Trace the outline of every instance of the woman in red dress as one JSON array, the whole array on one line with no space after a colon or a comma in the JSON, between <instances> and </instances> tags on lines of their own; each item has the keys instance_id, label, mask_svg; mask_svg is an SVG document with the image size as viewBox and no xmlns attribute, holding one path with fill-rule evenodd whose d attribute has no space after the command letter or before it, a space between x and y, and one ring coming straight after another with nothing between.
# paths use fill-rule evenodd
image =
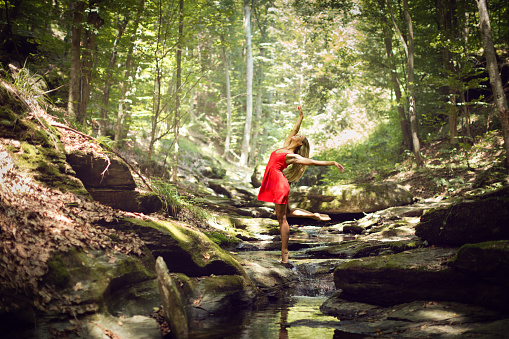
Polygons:
<instances>
[{"instance_id":1,"label":"woman in red dress","mask_svg":"<svg viewBox=\"0 0 509 339\"><path fill-rule=\"evenodd\" d=\"M303 118L302 108L298 106L299 117L293 129L285 141L282 148L275 150L271 155L266 168L258 196L258 200L262 201L275 203L275 210L280 229L282 243L281 258L281 263L285 265L289 265L288 260L289 253L288 249L289 233L289 225L287 221L287 216L311 218L316 220L325 221L330 220L329 216L322 214L314 213L301 209L296 209L290 210L288 206L288 199L290 188L289 181L297 181L303 174L307 166L336 166L343 174L344 170L342 165L334 161L319 161L308 158L310 148L307 138L298 134Z\"/></svg>"}]
</instances>

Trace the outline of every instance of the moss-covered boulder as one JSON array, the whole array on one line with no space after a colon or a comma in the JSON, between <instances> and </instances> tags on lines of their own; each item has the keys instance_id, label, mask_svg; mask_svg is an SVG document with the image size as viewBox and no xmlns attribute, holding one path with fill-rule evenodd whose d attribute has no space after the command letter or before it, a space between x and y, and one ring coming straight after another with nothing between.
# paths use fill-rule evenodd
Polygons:
<instances>
[{"instance_id":1,"label":"moss-covered boulder","mask_svg":"<svg viewBox=\"0 0 509 339\"><path fill-rule=\"evenodd\" d=\"M501 240L472 244L466 244L459 249L455 257L451 260L449 264L452 268L461 272L488 280L499 282L507 281L509 286L509 240Z\"/></svg>"},{"instance_id":2,"label":"moss-covered boulder","mask_svg":"<svg viewBox=\"0 0 509 339\"><path fill-rule=\"evenodd\" d=\"M488 280L478 274L461 272L446 264L456 253L456 249L440 248L424 248L392 255L356 259L341 265L334 271L334 280L336 288L342 290L341 298L347 300L386 306L419 300L434 300L453 301L471 304L475 304L496 309L504 309L509 296L506 282Z\"/></svg>"},{"instance_id":3,"label":"moss-covered boulder","mask_svg":"<svg viewBox=\"0 0 509 339\"><path fill-rule=\"evenodd\" d=\"M415 234L424 240L431 244L449 246L459 246L470 243L475 243L496 240L509 240L509 186L495 192L485 195L460 202L445 208L437 209L425 214L421 218L421 222L417 225Z\"/></svg>"},{"instance_id":4,"label":"moss-covered boulder","mask_svg":"<svg viewBox=\"0 0 509 339\"><path fill-rule=\"evenodd\" d=\"M407 205L413 202L413 197L411 193L401 186L394 183L382 183L378 184L368 184L346 185L328 187L318 186L306 187L302 186L291 190L290 195L290 208L301 208L313 211L334 214L372 212L395 206Z\"/></svg>"},{"instance_id":5,"label":"moss-covered boulder","mask_svg":"<svg viewBox=\"0 0 509 339\"><path fill-rule=\"evenodd\" d=\"M102 310L116 311L120 306L115 302L118 298L120 292L134 288L138 285L156 281L154 258L148 253L141 258L126 255L119 253L105 253L101 251L90 251L86 253L76 247L67 252L57 252L53 254L48 263L49 270L43 278L46 285L58 287L63 295L67 295L69 306L77 315ZM159 295L157 293L157 287L153 286L144 296L139 295L139 301L145 305L144 313L148 314L154 307L158 306ZM118 296L113 298L114 293ZM51 302L48 308L51 309Z\"/></svg>"},{"instance_id":6,"label":"moss-covered boulder","mask_svg":"<svg viewBox=\"0 0 509 339\"><path fill-rule=\"evenodd\" d=\"M164 260L170 272L175 273L183 273L188 276L195 277L211 275L245 275L243 268L230 254L221 248L202 233L186 227L178 222L166 221L159 221L132 219L124 219L111 222L103 222L102 225L108 227L117 229L127 232L135 232L145 244L155 257L161 256Z\"/></svg>"}]
</instances>

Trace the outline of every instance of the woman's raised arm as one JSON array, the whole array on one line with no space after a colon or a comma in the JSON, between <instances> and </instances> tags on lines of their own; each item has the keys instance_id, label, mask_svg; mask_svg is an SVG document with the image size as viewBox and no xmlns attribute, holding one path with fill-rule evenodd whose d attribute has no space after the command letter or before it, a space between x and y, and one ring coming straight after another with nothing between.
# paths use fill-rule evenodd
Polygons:
<instances>
[{"instance_id":1,"label":"woman's raised arm","mask_svg":"<svg viewBox=\"0 0 509 339\"><path fill-rule=\"evenodd\" d=\"M311 166L333 166L337 168L343 173L344 171L344 167L340 164L335 161L328 161L316 160L303 157L297 154L287 154L285 159L286 159L287 166L288 165L293 164L293 163L302 165Z\"/></svg>"},{"instance_id":2,"label":"woman's raised arm","mask_svg":"<svg viewBox=\"0 0 509 339\"><path fill-rule=\"evenodd\" d=\"M283 147L285 147L289 145L291 141L291 138L296 135L299 131L303 120L303 112L301 108L301 106L298 106L299 117L292 130L289 135L286 139L283 145Z\"/></svg>"}]
</instances>

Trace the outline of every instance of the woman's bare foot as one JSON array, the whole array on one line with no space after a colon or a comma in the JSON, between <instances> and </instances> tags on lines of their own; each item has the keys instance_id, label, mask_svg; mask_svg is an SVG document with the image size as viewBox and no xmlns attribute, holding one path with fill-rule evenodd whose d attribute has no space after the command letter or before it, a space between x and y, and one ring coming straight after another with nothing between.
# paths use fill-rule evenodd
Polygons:
<instances>
[{"instance_id":1,"label":"woman's bare foot","mask_svg":"<svg viewBox=\"0 0 509 339\"><path fill-rule=\"evenodd\" d=\"M317 213L313 213L313 217L312 215L311 218L318 221L330 221L331 219L328 215L324 214Z\"/></svg>"}]
</instances>

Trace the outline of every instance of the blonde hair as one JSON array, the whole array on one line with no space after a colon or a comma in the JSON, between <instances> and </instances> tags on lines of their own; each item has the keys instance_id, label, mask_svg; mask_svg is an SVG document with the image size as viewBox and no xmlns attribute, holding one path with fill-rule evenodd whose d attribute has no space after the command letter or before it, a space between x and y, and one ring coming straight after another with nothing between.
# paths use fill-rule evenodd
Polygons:
<instances>
[{"instance_id":1,"label":"blonde hair","mask_svg":"<svg viewBox=\"0 0 509 339\"><path fill-rule=\"evenodd\" d=\"M307 167L306 165L296 164L292 164L287 167L283 172L289 182L294 182L300 179ZM296 148L294 152L308 159L310 151L310 146L309 142L305 136L302 141L302 145Z\"/></svg>"}]
</instances>

